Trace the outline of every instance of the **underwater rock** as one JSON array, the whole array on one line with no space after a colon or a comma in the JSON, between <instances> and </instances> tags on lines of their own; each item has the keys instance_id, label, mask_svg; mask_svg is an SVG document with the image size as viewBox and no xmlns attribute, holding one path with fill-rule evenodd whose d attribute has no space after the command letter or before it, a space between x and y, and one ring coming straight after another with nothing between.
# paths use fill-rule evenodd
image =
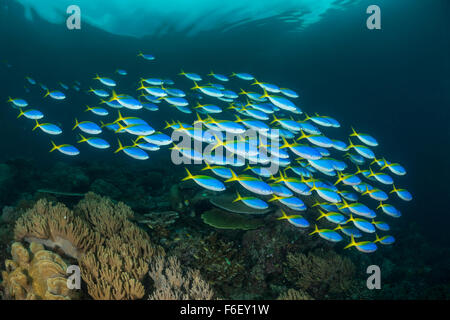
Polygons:
<instances>
[{"instance_id":1,"label":"underwater rock","mask_svg":"<svg viewBox=\"0 0 450 320\"><path fill-rule=\"evenodd\" d=\"M250 207L246 205L241 201L233 202L235 200L236 196L232 194L224 194L216 196L210 198L210 203L219 208L233 213L246 214L257 215L261 215L266 214L273 211L270 207L267 209L255 209Z\"/></svg>"},{"instance_id":2,"label":"underwater rock","mask_svg":"<svg viewBox=\"0 0 450 320\"><path fill-rule=\"evenodd\" d=\"M203 222L213 227L220 229L247 230L256 229L263 225L263 221L261 220L238 214L224 211L217 209L213 209L203 213L201 217L202 217Z\"/></svg>"},{"instance_id":3,"label":"underwater rock","mask_svg":"<svg viewBox=\"0 0 450 320\"><path fill-rule=\"evenodd\" d=\"M11 247L12 260L5 260L6 270L2 272L3 281L1 285L3 286L5 294L5 298L9 299L24 300L34 300L38 299L51 300L69 300L75 296L67 286L66 270L67 266L63 259L55 253L44 249L42 245L35 243L31 243L28 251L20 242L14 242Z\"/></svg>"}]
</instances>

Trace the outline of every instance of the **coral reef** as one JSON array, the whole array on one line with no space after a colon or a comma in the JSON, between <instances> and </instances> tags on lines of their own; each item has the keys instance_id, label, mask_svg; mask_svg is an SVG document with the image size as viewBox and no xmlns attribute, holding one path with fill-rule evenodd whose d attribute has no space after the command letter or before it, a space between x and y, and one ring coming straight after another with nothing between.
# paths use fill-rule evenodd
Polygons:
<instances>
[{"instance_id":1,"label":"coral reef","mask_svg":"<svg viewBox=\"0 0 450 320\"><path fill-rule=\"evenodd\" d=\"M87 222L77 216L62 203L53 204L45 199L40 199L35 206L18 219L14 231L16 241L38 242L50 248L59 248L67 255L77 259L81 254L94 246L94 244L103 242L99 234L90 230Z\"/></svg>"},{"instance_id":2,"label":"coral reef","mask_svg":"<svg viewBox=\"0 0 450 320\"><path fill-rule=\"evenodd\" d=\"M282 293L277 299L278 300L313 300L313 299L310 295L303 291L292 289L288 289L287 291Z\"/></svg>"},{"instance_id":3,"label":"coral reef","mask_svg":"<svg viewBox=\"0 0 450 320\"><path fill-rule=\"evenodd\" d=\"M348 295L356 285L354 281L355 277L355 267L351 260L345 257L340 256L333 251L327 250L317 250L308 254L298 253L288 253L286 261L284 265L284 275L286 280L294 284L297 289L310 295L315 299L337 298Z\"/></svg>"},{"instance_id":4,"label":"coral reef","mask_svg":"<svg viewBox=\"0 0 450 320\"><path fill-rule=\"evenodd\" d=\"M230 297L242 291L245 278L245 269L244 258L235 246L233 242L224 240L219 238L217 233L212 233L205 237L199 236L186 238L178 242L177 246L169 252L178 257L183 266L199 269L202 275L213 287L216 293L222 297Z\"/></svg>"},{"instance_id":5,"label":"coral reef","mask_svg":"<svg viewBox=\"0 0 450 320\"><path fill-rule=\"evenodd\" d=\"M42 245L32 242L28 250L20 243L16 242L11 245L12 260L6 260L5 264L6 270L2 272L3 281L1 285L4 289L5 299L30 300L42 299L47 300L69 300L73 294L67 286L66 272L67 266L61 257L55 253L45 250Z\"/></svg>"},{"instance_id":6,"label":"coral reef","mask_svg":"<svg viewBox=\"0 0 450 320\"><path fill-rule=\"evenodd\" d=\"M219 209L214 208L210 210L203 213L202 218L203 222L215 228L222 229L245 230L257 229L263 225L263 221L261 220L238 214L224 211Z\"/></svg>"},{"instance_id":7,"label":"coral reef","mask_svg":"<svg viewBox=\"0 0 450 320\"><path fill-rule=\"evenodd\" d=\"M145 292L141 281L148 270L148 264L152 256L156 254L164 254L163 249L152 245L148 236L144 231L128 220L134 216L132 210L123 203L114 203L108 198L89 193L77 205L74 210L70 210L61 203L54 204L44 199L39 200L33 208L29 210L17 221L15 229L15 237L17 241L24 240L30 242L38 242L50 248L62 250L66 255L78 259L80 266L82 278L86 282L89 295L95 299L135 299L142 298Z\"/></svg>"},{"instance_id":8,"label":"coral reef","mask_svg":"<svg viewBox=\"0 0 450 320\"><path fill-rule=\"evenodd\" d=\"M150 300L210 300L214 298L214 293L207 282L202 279L199 271L190 269L186 272L183 272L179 261L174 255L170 257L158 256L153 259L150 265L150 269L149 276L153 279L155 288L153 292L149 297Z\"/></svg>"}]
</instances>

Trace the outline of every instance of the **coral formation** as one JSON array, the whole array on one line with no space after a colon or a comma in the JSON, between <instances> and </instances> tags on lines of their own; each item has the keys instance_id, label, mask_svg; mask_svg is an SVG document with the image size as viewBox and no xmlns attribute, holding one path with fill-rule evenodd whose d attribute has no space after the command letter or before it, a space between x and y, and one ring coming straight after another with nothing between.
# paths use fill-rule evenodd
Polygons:
<instances>
[{"instance_id":1,"label":"coral formation","mask_svg":"<svg viewBox=\"0 0 450 320\"><path fill-rule=\"evenodd\" d=\"M68 256L78 259L80 266L82 278L86 282L89 294L95 299L135 299L142 298L145 292L141 281L148 270L148 264L152 256L156 254L164 254L163 249L152 245L148 236L145 232L128 220L134 216L132 210L123 203L113 203L110 199L89 193L78 204L73 211L60 203L54 204L43 199L39 200L34 207L17 220L15 231L15 237L17 241L24 240L31 242L38 242L50 248L59 248Z\"/></svg>"},{"instance_id":2,"label":"coral formation","mask_svg":"<svg viewBox=\"0 0 450 320\"><path fill-rule=\"evenodd\" d=\"M58 247L67 255L74 258L78 258L82 252L84 252L91 248L97 243L101 243L102 240L99 234L92 231L84 220L77 216L62 203L58 203L54 204L44 199L40 199L33 208L29 210L17 220L14 232L16 241L38 242L50 248Z\"/></svg>"},{"instance_id":3,"label":"coral formation","mask_svg":"<svg viewBox=\"0 0 450 320\"><path fill-rule=\"evenodd\" d=\"M307 254L299 253L288 253L284 268L284 274L287 280L295 285L297 289L310 295L316 299L336 298L350 293L355 284L355 267L351 260L345 257L340 256L333 251L327 250L318 250Z\"/></svg>"},{"instance_id":4,"label":"coral formation","mask_svg":"<svg viewBox=\"0 0 450 320\"><path fill-rule=\"evenodd\" d=\"M196 236L187 238L179 241L177 247L172 250L171 254L176 255L183 265L192 268L198 268L203 276L213 287L215 291L222 297L229 297L239 291L243 291L243 283L245 279L245 271L244 258L239 250L235 247L233 242L219 239L217 233L212 233L205 237Z\"/></svg>"},{"instance_id":5,"label":"coral formation","mask_svg":"<svg viewBox=\"0 0 450 320\"><path fill-rule=\"evenodd\" d=\"M29 300L41 299L50 300L68 300L73 295L67 285L66 273L67 265L59 255L50 251L45 250L41 244L31 242L29 251L20 243L16 242L11 245L12 260L6 260L5 263L6 270L2 272L4 292L6 299Z\"/></svg>"},{"instance_id":6,"label":"coral formation","mask_svg":"<svg viewBox=\"0 0 450 320\"><path fill-rule=\"evenodd\" d=\"M234 213L224 211L215 208L210 210L203 213L202 218L203 222L215 228L222 229L245 230L257 229L263 225L262 220L253 218L246 216Z\"/></svg>"},{"instance_id":7,"label":"coral formation","mask_svg":"<svg viewBox=\"0 0 450 320\"><path fill-rule=\"evenodd\" d=\"M313 300L313 299L310 295L303 291L299 290L292 289L288 289L288 290L282 293L277 299L278 300Z\"/></svg>"},{"instance_id":8,"label":"coral formation","mask_svg":"<svg viewBox=\"0 0 450 320\"><path fill-rule=\"evenodd\" d=\"M155 288L153 292L149 297L150 300L210 300L214 298L214 293L207 282L202 279L199 271L190 269L186 272L183 272L179 261L176 257L172 256L171 257L157 256L151 262L149 275L153 279Z\"/></svg>"}]
</instances>

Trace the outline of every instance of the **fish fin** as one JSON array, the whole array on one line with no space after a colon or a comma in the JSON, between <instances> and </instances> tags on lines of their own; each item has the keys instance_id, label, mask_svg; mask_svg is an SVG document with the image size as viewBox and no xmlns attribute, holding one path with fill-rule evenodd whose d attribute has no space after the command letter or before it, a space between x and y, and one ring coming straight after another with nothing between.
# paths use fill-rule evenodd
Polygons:
<instances>
[{"instance_id":1,"label":"fish fin","mask_svg":"<svg viewBox=\"0 0 450 320\"><path fill-rule=\"evenodd\" d=\"M181 181L184 181L189 180L194 178L194 177L189 171L186 167L185 169L186 171L188 176L182 179Z\"/></svg>"},{"instance_id":2,"label":"fish fin","mask_svg":"<svg viewBox=\"0 0 450 320\"><path fill-rule=\"evenodd\" d=\"M353 235L351 235L351 241L348 245L343 248L346 249L347 249L356 245L356 243Z\"/></svg>"},{"instance_id":3,"label":"fish fin","mask_svg":"<svg viewBox=\"0 0 450 320\"><path fill-rule=\"evenodd\" d=\"M81 140L77 141L77 143L81 143L86 141L89 139L85 138L82 134L80 134Z\"/></svg>"},{"instance_id":4,"label":"fish fin","mask_svg":"<svg viewBox=\"0 0 450 320\"><path fill-rule=\"evenodd\" d=\"M22 109L23 108L19 108L20 112L18 116L16 117L19 118L23 115L24 115L24 113Z\"/></svg>"},{"instance_id":5,"label":"fish fin","mask_svg":"<svg viewBox=\"0 0 450 320\"><path fill-rule=\"evenodd\" d=\"M375 233L376 239L372 242L375 243L382 241L381 240L381 238L377 235L379 234Z\"/></svg>"},{"instance_id":6,"label":"fish fin","mask_svg":"<svg viewBox=\"0 0 450 320\"><path fill-rule=\"evenodd\" d=\"M357 133L353 127L354 126L351 127L352 133L348 136L357 136Z\"/></svg>"},{"instance_id":7,"label":"fish fin","mask_svg":"<svg viewBox=\"0 0 450 320\"><path fill-rule=\"evenodd\" d=\"M282 214L282 216L277 218L277 220L281 220L289 218L288 217L283 209L280 209L280 210Z\"/></svg>"},{"instance_id":8,"label":"fish fin","mask_svg":"<svg viewBox=\"0 0 450 320\"><path fill-rule=\"evenodd\" d=\"M326 217L326 213L320 209L317 210L320 212L320 216L315 220L319 220L323 218L324 217Z\"/></svg>"},{"instance_id":9,"label":"fish fin","mask_svg":"<svg viewBox=\"0 0 450 320\"><path fill-rule=\"evenodd\" d=\"M241 201L239 200L243 200L242 196L238 193L240 192L236 192L237 196L237 198L233 200L233 204L235 202Z\"/></svg>"},{"instance_id":10,"label":"fish fin","mask_svg":"<svg viewBox=\"0 0 450 320\"><path fill-rule=\"evenodd\" d=\"M191 90L195 90L200 88L197 83L198 82L194 81L195 86L191 88Z\"/></svg>"},{"instance_id":11,"label":"fish fin","mask_svg":"<svg viewBox=\"0 0 450 320\"><path fill-rule=\"evenodd\" d=\"M118 139L117 138L119 148L118 146L118 149L113 153L118 153L120 151L124 149L124 148L120 140Z\"/></svg>"},{"instance_id":12,"label":"fish fin","mask_svg":"<svg viewBox=\"0 0 450 320\"><path fill-rule=\"evenodd\" d=\"M232 174L232 178L225 180L225 182L229 182L236 181L238 180L238 176L236 174L233 170L230 170Z\"/></svg>"},{"instance_id":13,"label":"fish fin","mask_svg":"<svg viewBox=\"0 0 450 320\"><path fill-rule=\"evenodd\" d=\"M76 117L75 120L75 126L71 129L74 130L78 127L79 123Z\"/></svg>"},{"instance_id":14,"label":"fish fin","mask_svg":"<svg viewBox=\"0 0 450 320\"><path fill-rule=\"evenodd\" d=\"M47 88L46 93L44 96L44 98L48 96L49 94L50 96L50 92Z\"/></svg>"},{"instance_id":15,"label":"fish fin","mask_svg":"<svg viewBox=\"0 0 450 320\"><path fill-rule=\"evenodd\" d=\"M36 120L36 124L32 130L33 131L39 127L40 125L38 122L38 120Z\"/></svg>"},{"instance_id":16,"label":"fish fin","mask_svg":"<svg viewBox=\"0 0 450 320\"><path fill-rule=\"evenodd\" d=\"M315 230L308 235L312 235L319 232L319 230L317 224L315 224Z\"/></svg>"},{"instance_id":17,"label":"fish fin","mask_svg":"<svg viewBox=\"0 0 450 320\"><path fill-rule=\"evenodd\" d=\"M57 147L56 144L52 141L51 140L52 145L52 149L48 152L53 152L53 151L58 149L58 145Z\"/></svg>"}]
</instances>

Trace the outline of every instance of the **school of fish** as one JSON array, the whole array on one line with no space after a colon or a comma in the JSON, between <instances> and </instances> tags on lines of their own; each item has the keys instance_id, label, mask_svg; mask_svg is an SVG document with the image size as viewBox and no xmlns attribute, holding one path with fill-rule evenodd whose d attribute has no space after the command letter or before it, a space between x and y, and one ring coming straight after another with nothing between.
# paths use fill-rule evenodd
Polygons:
<instances>
[{"instance_id":1,"label":"school of fish","mask_svg":"<svg viewBox=\"0 0 450 320\"><path fill-rule=\"evenodd\" d=\"M294 101L300 97L294 90L258 80L250 73L234 73L228 75L211 72L203 76L193 72L179 72L177 79L184 89L175 88L175 81L154 76L139 79L136 92L121 93L118 83L129 74L123 69L116 69L113 76L94 74L85 90L78 80L69 86L61 82L51 88L29 76L25 76L26 94L31 92L30 86L37 87L43 99L70 100L71 91L94 96L99 102L94 106L85 105L86 116L82 119L75 118L73 127L68 129L78 133L73 144L53 142L64 131L59 125L47 121L43 112L32 107L21 97L9 97L7 103L19 112L17 118L26 118L34 123L33 131L40 129L43 133L52 136L50 152L57 151L68 156L80 155L79 145L87 144L86 148L109 149L112 144L100 136L105 128L118 135L116 153L122 152L133 159L146 160L150 158L149 154L170 145L173 152L195 163L182 181L194 181L199 187L220 193L231 187L235 189L240 188L245 194L237 192L234 202L240 202L255 210L266 210L271 206L277 206L282 216L276 220L285 221L299 228L311 228L310 236L318 236L330 242L339 242L348 239L346 248L354 248L363 253L375 252L379 245L391 245L396 239L389 234L390 226L385 220L401 217L401 212L391 203L412 200L412 194L406 189L395 187L394 176L404 176L406 171L400 163L388 161L383 155L374 155L379 142L372 136L352 128L347 138L340 140L327 137L324 132L331 132L342 126L333 117L317 114L307 115ZM168 108L175 119L178 112L192 115L192 123L184 123L178 120L167 121L165 127L157 131L144 119L162 108ZM210 153L173 141L174 132L192 141L209 144L212 148ZM152 61L156 59L152 54L139 53L137 58ZM328 221L331 228L319 228L322 220ZM256 137L247 135L249 130L256 133ZM130 114L142 113L142 117Z\"/></svg>"}]
</instances>

